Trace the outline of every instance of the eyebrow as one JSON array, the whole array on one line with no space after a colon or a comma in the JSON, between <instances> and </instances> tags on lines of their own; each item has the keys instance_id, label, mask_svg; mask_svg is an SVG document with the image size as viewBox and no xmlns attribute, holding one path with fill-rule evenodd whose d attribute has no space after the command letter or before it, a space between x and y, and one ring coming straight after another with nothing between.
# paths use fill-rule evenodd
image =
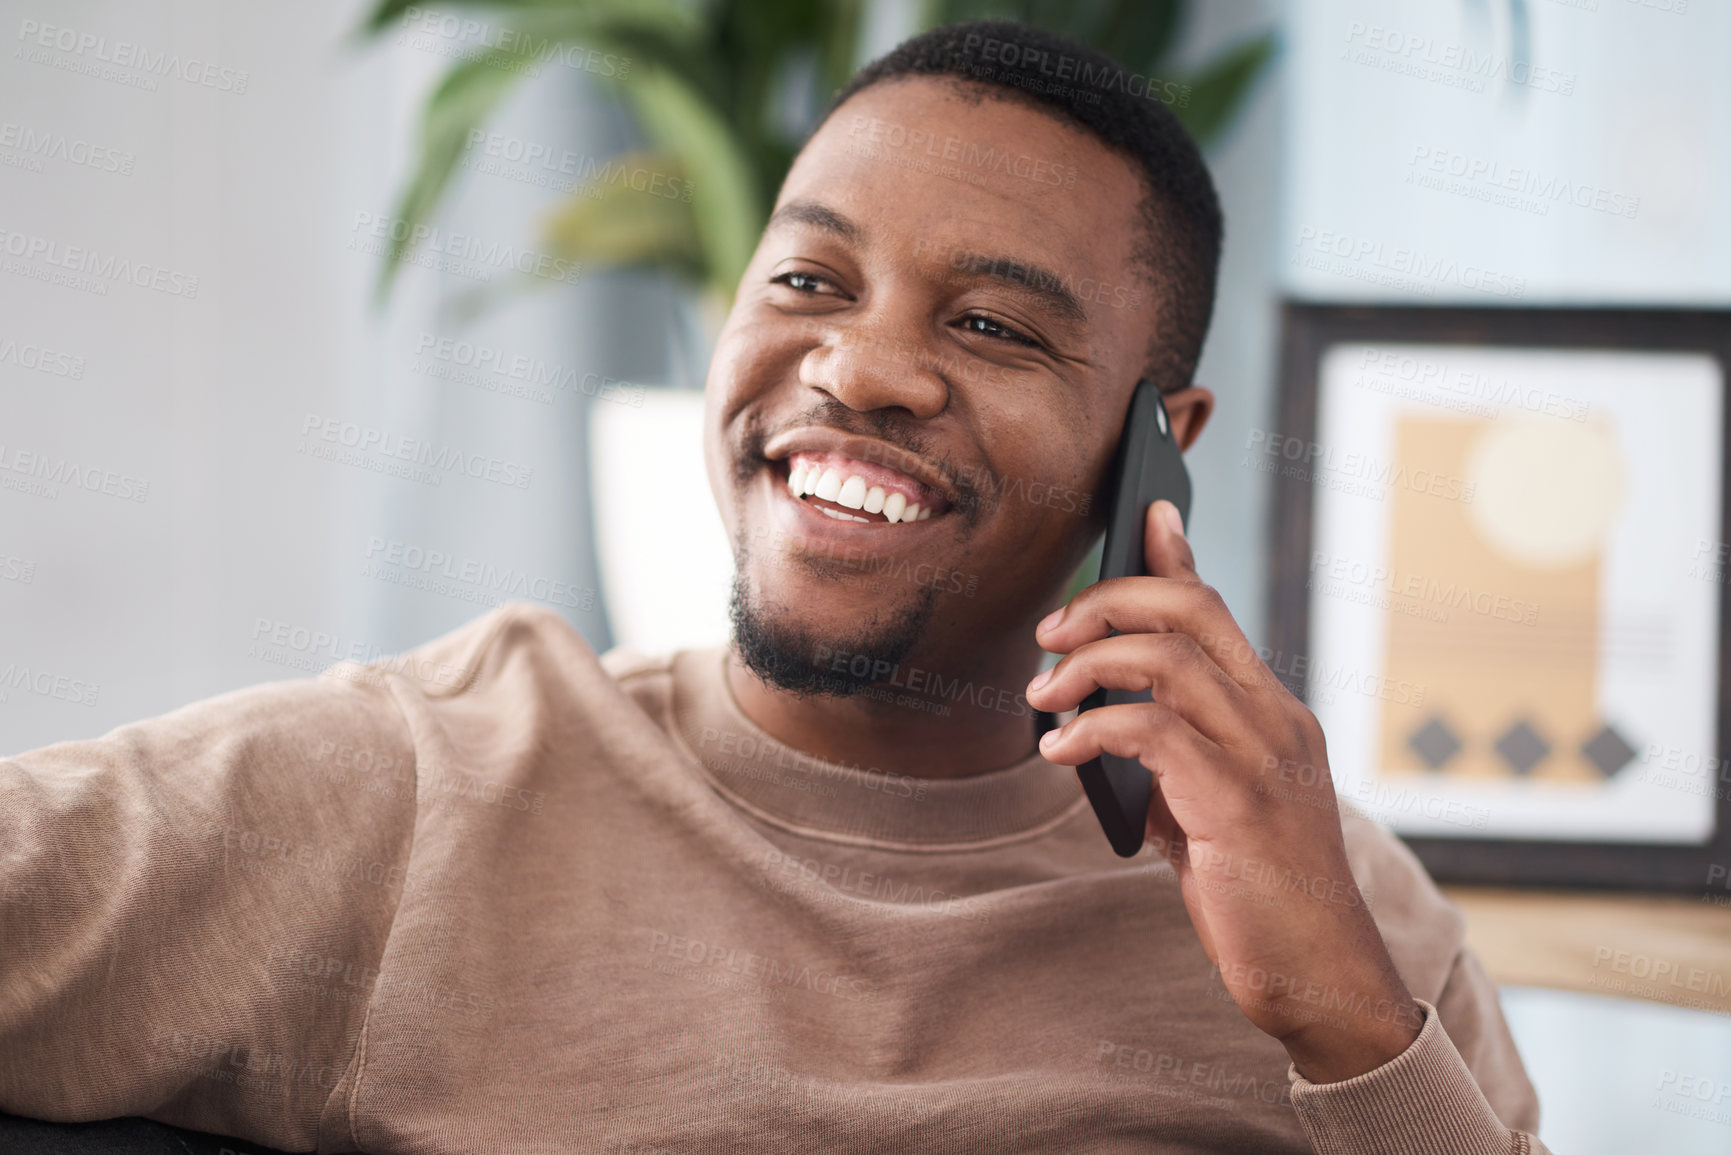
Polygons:
<instances>
[{"instance_id":1,"label":"eyebrow","mask_svg":"<svg viewBox=\"0 0 1731 1155\"><path fill-rule=\"evenodd\" d=\"M1023 289L1062 315L1073 320L1086 321L1087 313L1080 299L1064 285L1063 277L1043 267L1013 258L964 250L965 264L958 267L953 259L948 262L952 270ZM853 244L862 240L863 230L846 216L816 201L795 199L779 207L770 218L766 230L793 224L804 225L832 233Z\"/></svg>"},{"instance_id":2,"label":"eyebrow","mask_svg":"<svg viewBox=\"0 0 1731 1155\"><path fill-rule=\"evenodd\" d=\"M777 208L766 225L766 230L790 224L801 224L831 232L850 242L858 242L862 236L862 230L852 221L840 213L817 202L808 200L793 200Z\"/></svg>"}]
</instances>

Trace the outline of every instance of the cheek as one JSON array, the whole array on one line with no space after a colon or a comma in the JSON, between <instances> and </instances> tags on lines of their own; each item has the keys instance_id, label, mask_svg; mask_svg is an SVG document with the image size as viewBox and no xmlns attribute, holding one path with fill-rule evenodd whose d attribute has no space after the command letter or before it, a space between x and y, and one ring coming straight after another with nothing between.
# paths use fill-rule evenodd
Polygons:
<instances>
[{"instance_id":1,"label":"cheek","mask_svg":"<svg viewBox=\"0 0 1731 1155\"><path fill-rule=\"evenodd\" d=\"M735 531L734 503L732 499L733 483L731 475L732 459L724 433L721 416L722 392L713 388L706 388L702 449L711 494L716 503L726 534L731 542Z\"/></svg>"},{"instance_id":2,"label":"cheek","mask_svg":"<svg viewBox=\"0 0 1731 1155\"><path fill-rule=\"evenodd\" d=\"M752 438L753 427L760 437L766 424L773 422L772 399L779 389L792 393L797 387L799 362L804 346L784 328L732 316L717 341L706 380L703 449L708 477L723 519L731 535L734 525L734 494L739 482L734 473Z\"/></svg>"},{"instance_id":3,"label":"cheek","mask_svg":"<svg viewBox=\"0 0 1731 1155\"><path fill-rule=\"evenodd\" d=\"M799 360L810 342L788 325L759 321L734 319L719 338L712 360L707 385L708 391L717 398L724 419L729 419L740 407L758 400L784 385L797 385Z\"/></svg>"},{"instance_id":4,"label":"cheek","mask_svg":"<svg viewBox=\"0 0 1731 1155\"><path fill-rule=\"evenodd\" d=\"M990 427L981 430L981 443L989 449L999 512L1005 516L1005 529L1020 540L1054 540L1075 532L1079 520L1087 520L1097 502L1095 491L1103 433L1069 405L1049 403L1012 410L998 409L992 415ZM991 504L991 491L982 495Z\"/></svg>"}]
</instances>

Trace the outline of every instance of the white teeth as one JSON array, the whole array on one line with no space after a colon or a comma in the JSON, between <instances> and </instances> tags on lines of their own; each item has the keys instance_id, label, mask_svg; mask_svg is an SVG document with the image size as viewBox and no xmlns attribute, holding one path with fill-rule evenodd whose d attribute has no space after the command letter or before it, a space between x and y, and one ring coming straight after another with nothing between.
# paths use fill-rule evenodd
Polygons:
<instances>
[{"instance_id":1,"label":"white teeth","mask_svg":"<svg viewBox=\"0 0 1731 1155\"><path fill-rule=\"evenodd\" d=\"M796 463L791 466L787 482L790 492L797 497L813 495L823 500L834 502L850 510L861 510L869 514L881 514L888 524L905 523L928 519L934 514L931 509L909 501L905 494L882 486L870 485L860 474L845 474L838 468L816 464ZM836 519L863 521L872 519L844 515L834 510L825 510Z\"/></svg>"},{"instance_id":2,"label":"white teeth","mask_svg":"<svg viewBox=\"0 0 1731 1155\"><path fill-rule=\"evenodd\" d=\"M818 506L819 511L835 519L856 522L868 522L870 519L865 518L843 513L826 507Z\"/></svg>"}]
</instances>

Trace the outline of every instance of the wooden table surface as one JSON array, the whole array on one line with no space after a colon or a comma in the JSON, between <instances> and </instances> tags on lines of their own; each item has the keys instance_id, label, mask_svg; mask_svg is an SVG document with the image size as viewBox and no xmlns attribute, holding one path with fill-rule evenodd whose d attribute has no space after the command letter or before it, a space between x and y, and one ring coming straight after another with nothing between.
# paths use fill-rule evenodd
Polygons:
<instances>
[{"instance_id":1,"label":"wooden table surface","mask_svg":"<svg viewBox=\"0 0 1731 1155\"><path fill-rule=\"evenodd\" d=\"M1731 893L1704 899L1669 895L1623 894L1491 888L1444 887L1444 892L1466 914L1468 942L1498 984L1542 987L1648 1000L1689 1008L1731 1013Z\"/></svg>"}]
</instances>

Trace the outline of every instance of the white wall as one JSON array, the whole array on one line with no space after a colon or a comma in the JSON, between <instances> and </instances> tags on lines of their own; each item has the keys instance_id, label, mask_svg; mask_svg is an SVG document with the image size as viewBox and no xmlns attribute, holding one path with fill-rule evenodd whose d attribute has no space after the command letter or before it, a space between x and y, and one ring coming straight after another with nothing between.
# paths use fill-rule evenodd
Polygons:
<instances>
[{"instance_id":1,"label":"white wall","mask_svg":"<svg viewBox=\"0 0 1731 1155\"><path fill-rule=\"evenodd\" d=\"M1707 307L1731 305L1731 214L1724 210L1731 176L1731 4L1688 0L1291 0L1285 6L1280 141L1235 171L1215 168L1224 186L1246 182L1280 187L1278 227L1266 231L1264 301L1282 294L1310 301L1496 306L1557 304ZM1731 1149L1726 1123L1674 1113L1689 1104L1659 1088L1666 1071L1731 1084L1731 1022L1723 1016L1639 1002L1547 991L1505 990L1505 1011L1542 1100L1541 1138L1568 1155L1623 1155L1628 1152L1707 1153ZM1271 328L1253 334L1254 356L1267 358ZM1272 369L1258 377L1272 422ZM1526 45L1517 43L1515 12L1527 15ZM1247 288L1243 316L1267 317L1253 308Z\"/></svg>"},{"instance_id":2,"label":"white wall","mask_svg":"<svg viewBox=\"0 0 1731 1155\"><path fill-rule=\"evenodd\" d=\"M359 48L345 41L362 8L352 0L294 6L8 0L0 4L0 206L8 264L0 272L0 747L9 751L94 733L234 687L319 670L340 652L389 653L460 624L501 596L483 577L431 593L363 574L375 539L451 556L452 566L521 577L602 645L608 640L599 607L583 610L597 584L588 537L582 384L544 405L429 375L415 353L426 335L474 340L559 367L595 392L599 377L664 380L668 292L637 278L584 277L472 326L455 315L458 295L475 281L412 267L385 314L368 305L378 259L355 249L357 213L390 213L424 93L443 68L445 39ZM527 489L447 473L436 487L304 455L302 433L310 414L533 471ZM562 148L609 154L623 139L617 118L596 113L583 73L551 67L510 104L499 130ZM465 174L447 223L488 240L529 246L538 208L557 194L497 175ZM71 246L197 278L196 294L108 281L105 292L40 281ZM215 66L214 86L102 62L125 43ZM97 493L66 485L32 494L24 452L95 471ZM63 354L76 379L21 366L42 346ZM32 151L44 139L50 152L96 148L118 173ZM114 489L149 483L141 502L99 492L110 473Z\"/></svg>"},{"instance_id":3,"label":"white wall","mask_svg":"<svg viewBox=\"0 0 1731 1155\"><path fill-rule=\"evenodd\" d=\"M1277 225L1280 214L1280 166L1284 147L1281 112L1285 99L1288 59L1284 50L1278 53L1224 137L1211 146L1207 156L1225 217L1225 237L1214 317L1195 380L1215 392L1217 408L1201 439L1185 457L1194 484L1190 532L1202 577L1219 589L1246 634L1255 641L1265 636L1268 575L1266 557L1268 493L1260 473L1244 467L1244 448L1252 429L1268 429L1274 409L1274 360L1277 343ZM1230 44L1279 26L1281 15L1277 0L1246 0L1236 4L1195 4L1195 19L1185 38L1185 59L1198 64Z\"/></svg>"},{"instance_id":4,"label":"white wall","mask_svg":"<svg viewBox=\"0 0 1731 1155\"><path fill-rule=\"evenodd\" d=\"M1330 301L1399 299L1484 305L1551 303L1700 305L1731 302L1731 215L1723 211L1731 173L1731 5L1709 0L1306 0L1289 8L1286 197L1280 239L1284 285L1301 297ZM1525 44L1516 35L1515 11L1527 13Z\"/></svg>"}]
</instances>

